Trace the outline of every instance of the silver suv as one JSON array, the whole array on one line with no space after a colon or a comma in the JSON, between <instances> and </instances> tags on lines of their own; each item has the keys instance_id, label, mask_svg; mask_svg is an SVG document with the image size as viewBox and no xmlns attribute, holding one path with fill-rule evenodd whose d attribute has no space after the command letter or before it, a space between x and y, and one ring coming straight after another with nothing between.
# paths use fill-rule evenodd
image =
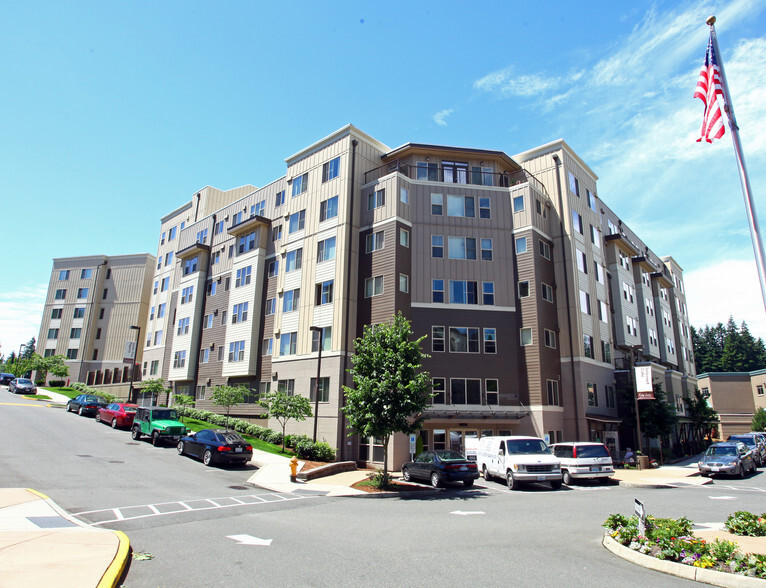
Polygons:
<instances>
[{"instance_id":1,"label":"silver suv","mask_svg":"<svg viewBox=\"0 0 766 588\"><path fill-rule=\"evenodd\" d=\"M607 483L614 474L612 458L607 447L603 443L591 442L567 442L555 444L551 446L555 456L561 460L561 468L564 484L571 485L576 479L596 479L603 484Z\"/></svg>"}]
</instances>

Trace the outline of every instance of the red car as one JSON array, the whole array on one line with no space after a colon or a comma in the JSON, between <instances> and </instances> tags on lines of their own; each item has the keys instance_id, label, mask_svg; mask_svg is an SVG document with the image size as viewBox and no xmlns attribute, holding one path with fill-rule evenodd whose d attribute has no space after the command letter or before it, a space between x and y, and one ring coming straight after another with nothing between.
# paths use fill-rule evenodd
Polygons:
<instances>
[{"instance_id":1,"label":"red car","mask_svg":"<svg viewBox=\"0 0 766 588\"><path fill-rule=\"evenodd\" d=\"M113 403L99 409L95 420L98 422L103 422L111 425L112 428L123 427L131 428L137 410L138 406L134 404L118 403Z\"/></svg>"}]
</instances>

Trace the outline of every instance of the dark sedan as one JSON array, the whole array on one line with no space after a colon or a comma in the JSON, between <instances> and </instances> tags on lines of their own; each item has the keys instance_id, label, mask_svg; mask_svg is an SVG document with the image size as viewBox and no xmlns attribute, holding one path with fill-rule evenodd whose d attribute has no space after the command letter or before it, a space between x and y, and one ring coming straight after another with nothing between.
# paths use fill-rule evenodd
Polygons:
<instances>
[{"instance_id":1,"label":"dark sedan","mask_svg":"<svg viewBox=\"0 0 766 588\"><path fill-rule=\"evenodd\" d=\"M10 382L9 387L9 391L15 394L19 393L24 394L36 394L37 389L34 383L30 380L26 378L15 378Z\"/></svg>"},{"instance_id":2,"label":"dark sedan","mask_svg":"<svg viewBox=\"0 0 766 588\"><path fill-rule=\"evenodd\" d=\"M452 450L436 450L434 451L426 451L418 455L413 462L405 463L402 467L402 474L405 481L420 479L430 482L432 486L438 487L447 482L462 482L467 487L471 487L479 475L476 462L467 460L462 454Z\"/></svg>"},{"instance_id":3,"label":"dark sedan","mask_svg":"<svg viewBox=\"0 0 766 588\"><path fill-rule=\"evenodd\" d=\"M85 394L81 394L72 399L67 402L66 407L67 412L77 412L80 416L93 415L97 414L99 409L105 407L109 404L104 398L96 395Z\"/></svg>"},{"instance_id":4,"label":"dark sedan","mask_svg":"<svg viewBox=\"0 0 766 588\"><path fill-rule=\"evenodd\" d=\"M133 423L138 406L134 404L118 403L113 403L99 409L95 421L110 424L112 428L123 427L131 427Z\"/></svg>"},{"instance_id":5,"label":"dark sedan","mask_svg":"<svg viewBox=\"0 0 766 588\"><path fill-rule=\"evenodd\" d=\"M8 386L16 377L14 374L8 373L0 373L0 385L4 385Z\"/></svg>"},{"instance_id":6,"label":"dark sedan","mask_svg":"<svg viewBox=\"0 0 766 588\"><path fill-rule=\"evenodd\" d=\"M219 430L205 429L194 434L183 437L179 440L177 447L179 455L187 455L201 459L206 466L210 466L216 463L235 463L246 464L252 457L253 452L252 446L237 433L229 430Z\"/></svg>"}]
</instances>

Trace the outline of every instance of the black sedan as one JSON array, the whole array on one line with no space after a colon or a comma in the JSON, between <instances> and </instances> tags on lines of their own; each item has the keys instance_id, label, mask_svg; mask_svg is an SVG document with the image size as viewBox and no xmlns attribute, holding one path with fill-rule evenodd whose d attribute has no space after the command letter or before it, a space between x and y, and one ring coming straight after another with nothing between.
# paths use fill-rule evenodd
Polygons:
<instances>
[{"instance_id":1,"label":"black sedan","mask_svg":"<svg viewBox=\"0 0 766 588\"><path fill-rule=\"evenodd\" d=\"M413 462L405 463L402 467L402 474L405 481L420 479L430 482L432 486L438 487L447 482L457 482L462 481L465 487L471 487L479 475L476 463L468 460L461 454L452 450L437 450L433 451L426 451L418 455Z\"/></svg>"},{"instance_id":2,"label":"black sedan","mask_svg":"<svg viewBox=\"0 0 766 588\"><path fill-rule=\"evenodd\" d=\"M14 374L8 373L0 373L0 385L4 385L9 386L10 384L16 377Z\"/></svg>"},{"instance_id":3,"label":"black sedan","mask_svg":"<svg viewBox=\"0 0 766 588\"><path fill-rule=\"evenodd\" d=\"M179 455L187 455L201 459L206 466L210 466L216 463L233 463L246 464L252 457L253 452L252 446L237 433L229 430L222 430L204 429L196 433L181 438L178 443L177 448Z\"/></svg>"},{"instance_id":4,"label":"black sedan","mask_svg":"<svg viewBox=\"0 0 766 588\"><path fill-rule=\"evenodd\" d=\"M66 407L67 412L77 412L80 416L93 415L97 414L99 409L105 407L109 404L104 398L96 395L85 394L81 394L72 399L67 402Z\"/></svg>"},{"instance_id":5,"label":"black sedan","mask_svg":"<svg viewBox=\"0 0 766 588\"><path fill-rule=\"evenodd\" d=\"M37 389L34 383L30 379L24 378L15 378L10 382L9 387L9 391L15 394L21 393L22 394L36 394Z\"/></svg>"}]
</instances>

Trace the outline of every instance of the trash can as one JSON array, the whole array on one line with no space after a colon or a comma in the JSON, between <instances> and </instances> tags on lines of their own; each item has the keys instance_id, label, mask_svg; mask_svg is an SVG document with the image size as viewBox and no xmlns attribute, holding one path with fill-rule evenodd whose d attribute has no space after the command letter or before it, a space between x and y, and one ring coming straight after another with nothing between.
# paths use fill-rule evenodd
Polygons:
<instances>
[{"instance_id":1,"label":"trash can","mask_svg":"<svg viewBox=\"0 0 766 588\"><path fill-rule=\"evenodd\" d=\"M647 469L651 469L651 465L650 458L649 456L641 455L639 456L638 457L638 469L641 470Z\"/></svg>"}]
</instances>

